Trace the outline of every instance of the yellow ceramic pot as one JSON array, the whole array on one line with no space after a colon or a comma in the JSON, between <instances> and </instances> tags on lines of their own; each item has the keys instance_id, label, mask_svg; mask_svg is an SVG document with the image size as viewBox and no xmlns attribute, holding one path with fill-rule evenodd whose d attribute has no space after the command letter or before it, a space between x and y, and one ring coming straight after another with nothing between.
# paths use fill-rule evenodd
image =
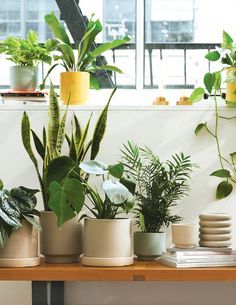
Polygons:
<instances>
[{"instance_id":1,"label":"yellow ceramic pot","mask_svg":"<svg viewBox=\"0 0 236 305\"><path fill-rule=\"evenodd\" d=\"M88 72L62 72L60 75L60 97L64 104L68 103L69 96L70 100L69 104L72 105L84 104L88 101L89 95L90 76Z\"/></svg>"},{"instance_id":2,"label":"yellow ceramic pot","mask_svg":"<svg viewBox=\"0 0 236 305\"><path fill-rule=\"evenodd\" d=\"M236 106L236 84L227 83L226 88L226 102L227 104ZM231 74L236 72L236 67L232 67L227 69L227 78Z\"/></svg>"}]
</instances>

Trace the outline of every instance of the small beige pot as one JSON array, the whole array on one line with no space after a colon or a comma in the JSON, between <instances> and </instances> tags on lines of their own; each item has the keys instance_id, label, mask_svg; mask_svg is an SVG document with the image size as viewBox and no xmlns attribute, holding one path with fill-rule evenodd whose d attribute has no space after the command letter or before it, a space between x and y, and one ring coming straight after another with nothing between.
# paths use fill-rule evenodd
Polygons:
<instances>
[{"instance_id":1,"label":"small beige pot","mask_svg":"<svg viewBox=\"0 0 236 305\"><path fill-rule=\"evenodd\" d=\"M155 260L163 254L166 250L166 234L165 232L153 233L135 232L134 235L134 254L137 255L137 256L139 260Z\"/></svg>"},{"instance_id":2,"label":"small beige pot","mask_svg":"<svg viewBox=\"0 0 236 305\"><path fill-rule=\"evenodd\" d=\"M12 233L6 244L4 248L0 248L0 267L22 267L35 266L40 264L40 259L38 253L38 230L28 222L23 219L21 228Z\"/></svg>"},{"instance_id":3,"label":"small beige pot","mask_svg":"<svg viewBox=\"0 0 236 305\"><path fill-rule=\"evenodd\" d=\"M92 219L86 218L84 224L84 232L83 245L84 253L81 257L81 263L85 265L94 266L120 266L129 265L133 264L132 246L131 227L131 219Z\"/></svg>"},{"instance_id":4,"label":"small beige pot","mask_svg":"<svg viewBox=\"0 0 236 305\"><path fill-rule=\"evenodd\" d=\"M42 231L40 235L40 253L44 255L46 263L61 263L78 262L81 252L82 245L81 247L82 234L81 225L78 224L78 217L75 217L64 223L60 229L57 226L57 218L54 212L48 211L42 211L40 215L40 222L42 227Z\"/></svg>"}]
</instances>

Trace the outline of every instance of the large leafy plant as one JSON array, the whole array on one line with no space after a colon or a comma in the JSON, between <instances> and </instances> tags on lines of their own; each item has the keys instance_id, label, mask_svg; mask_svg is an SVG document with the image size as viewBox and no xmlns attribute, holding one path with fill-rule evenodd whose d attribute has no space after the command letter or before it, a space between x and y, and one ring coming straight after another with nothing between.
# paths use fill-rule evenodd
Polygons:
<instances>
[{"instance_id":1,"label":"large leafy plant","mask_svg":"<svg viewBox=\"0 0 236 305\"><path fill-rule=\"evenodd\" d=\"M45 46L39 45L38 40L37 34L33 31L29 31L26 39L21 38L13 36L10 36L0 42L0 53L3 53L7 55L7 59L13 62L17 65L22 66L36 66L40 62L44 62L50 65L51 63L51 58L50 53Z\"/></svg>"},{"instance_id":2,"label":"large leafy plant","mask_svg":"<svg viewBox=\"0 0 236 305\"><path fill-rule=\"evenodd\" d=\"M27 221L39 229L41 228L38 222L35 218L36 215L38 215L38 211L35 208L37 201L35 195L38 191L38 190L29 189L22 186L10 190L3 189L3 184L0 179L0 248L3 248L11 234L22 226L22 219Z\"/></svg>"},{"instance_id":3,"label":"large leafy plant","mask_svg":"<svg viewBox=\"0 0 236 305\"><path fill-rule=\"evenodd\" d=\"M83 172L90 175L91 174L102 177L102 182L101 187L104 194L102 195L98 192L96 188L88 183L88 181L83 181L86 196L90 202L84 204L94 217L98 219L114 219L118 215L122 213L128 213L132 209L133 205L133 195L125 185L129 185L124 182L128 181L123 177L124 168L123 164L119 163L109 166L104 163L100 161L92 160L87 161L83 161L79 165ZM81 217L87 216L86 214Z\"/></svg>"},{"instance_id":4,"label":"large leafy plant","mask_svg":"<svg viewBox=\"0 0 236 305\"><path fill-rule=\"evenodd\" d=\"M70 39L65 30L53 12L45 16L45 21L49 26L55 37L46 41L46 46L48 51L58 51L60 55L54 55L54 60L59 61L66 71L82 71L90 73L90 84L92 88L99 89L99 83L93 75L96 71L101 70L114 71L119 73L123 73L120 69L114 66L108 65L97 65L96 58L106 51L110 50L123 44L130 40L126 35L123 39L115 40L111 42L105 43L91 50L94 46L96 37L102 30L102 26L99 20L95 21L91 19L88 24L81 40L76 48L79 54L75 54L73 49L73 45L70 41ZM49 71L42 85L43 88L46 78L51 72L57 64L54 64Z\"/></svg>"},{"instance_id":5,"label":"large leafy plant","mask_svg":"<svg viewBox=\"0 0 236 305\"><path fill-rule=\"evenodd\" d=\"M127 145L124 145L122 152L122 157L125 168L129 173L130 177L136 184L135 198L136 206L134 210L136 221L136 223L142 232L153 233L160 232L163 227L164 226L168 227L170 223L178 223L182 218L177 215L172 215L171 210L173 206L177 205L178 201L188 194L189 190L189 185L188 183L193 166L189 156L185 156L183 153L173 155L171 160L161 162L158 156L153 153L149 147L142 148L128 141Z\"/></svg>"},{"instance_id":6,"label":"large leafy plant","mask_svg":"<svg viewBox=\"0 0 236 305\"><path fill-rule=\"evenodd\" d=\"M228 157L223 155L219 137L219 124L221 119L226 119L228 120L236 117L225 117L219 114L217 97L222 95L221 89L222 81L222 73L232 67L236 67L236 45L230 35L223 30L223 41L220 48L208 53L208 54L204 57L210 61L220 61L223 66L220 70L210 73L206 73L204 76L204 82L205 88L199 87L194 90L190 98L194 102L198 102L204 98L204 94L213 95L215 110L215 122L213 128L209 127L207 122L202 122L197 125L195 129L195 134L198 135L200 131L204 130L212 137L213 137L216 143L217 154L219 161L220 168L214 171L211 175L220 178L221 180L216 189L216 198L221 199L230 195L233 189L233 184L236 184L235 176L236 172L235 160L236 152L230 153ZM224 82L229 83L236 84L236 72L230 69Z\"/></svg>"},{"instance_id":7,"label":"large leafy plant","mask_svg":"<svg viewBox=\"0 0 236 305\"><path fill-rule=\"evenodd\" d=\"M56 214L58 218L58 226L60 226L66 221L72 218L79 213L82 208L84 201L84 194L83 187L80 181L80 170L78 166L85 156L91 149L91 158L95 158L99 151L101 141L102 141L106 128L108 108L113 95L116 89L114 89L106 105L97 120L92 138L87 142L91 119L90 117L83 131L76 116L73 119L71 136L65 135L65 129L67 113L67 108L61 117L57 96L51 84L49 101L48 128L43 127L42 140L37 135L31 128L29 118L25 111L22 118L22 142L29 156L35 167L41 190L45 210L53 210ZM66 136L69 147L68 156L62 156L62 146ZM34 147L41 161L40 165L38 159L35 154L30 141L33 140Z\"/></svg>"}]
</instances>

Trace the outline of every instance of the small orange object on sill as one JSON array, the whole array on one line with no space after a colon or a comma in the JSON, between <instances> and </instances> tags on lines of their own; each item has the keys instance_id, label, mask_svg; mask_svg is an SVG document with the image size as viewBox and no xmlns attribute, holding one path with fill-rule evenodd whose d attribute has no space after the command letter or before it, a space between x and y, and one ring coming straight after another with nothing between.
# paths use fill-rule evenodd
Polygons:
<instances>
[{"instance_id":1,"label":"small orange object on sill","mask_svg":"<svg viewBox=\"0 0 236 305\"><path fill-rule=\"evenodd\" d=\"M189 97L183 96L181 98L180 96L180 101L178 101L177 100L176 105L192 105L192 101L190 101Z\"/></svg>"},{"instance_id":2,"label":"small orange object on sill","mask_svg":"<svg viewBox=\"0 0 236 305\"><path fill-rule=\"evenodd\" d=\"M166 98L161 96L159 98L158 96L154 102L153 100L153 105L169 105L169 103L170 102L166 101Z\"/></svg>"}]
</instances>

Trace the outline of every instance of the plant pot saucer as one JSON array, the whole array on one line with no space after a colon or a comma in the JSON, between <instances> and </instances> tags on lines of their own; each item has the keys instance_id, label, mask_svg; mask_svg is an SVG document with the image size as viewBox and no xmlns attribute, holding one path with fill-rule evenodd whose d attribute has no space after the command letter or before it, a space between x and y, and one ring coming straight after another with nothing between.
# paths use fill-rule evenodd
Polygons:
<instances>
[{"instance_id":1,"label":"plant pot saucer","mask_svg":"<svg viewBox=\"0 0 236 305\"><path fill-rule=\"evenodd\" d=\"M79 256L77 255L44 255L44 262L47 263L54 263L58 264L63 263L78 263L79 261Z\"/></svg>"},{"instance_id":2,"label":"plant pot saucer","mask_svg":"<svg viewBox=\"0 0 236 305\"><path fill-rule=\"evenodd\" d=\"M142 255L137 255L135 259L139 261L158 261L160 259L160 255L148 255L150 256Z\"/></svg>"},{"instance_id":3,"label":"plant pot saucer","mask_svg":"<svg viewBox=\"0 0 236 305\"><path fill-rule=\"evenodd\" d=\"M93 266L105 266L110 267L121 266L132 265L134 260L133 256L127 257L109 258L104 258L86 257L83 253L80 257L80 261L82 265Z\"/></svg>"},{"instance_id":4,"label":"plant pot saucer","mask_svg":"<svg viewBox=\"0 0 236 305\"><path fill-rule=\"evenodd\" d=\"M34 257L30 258L0 258L0 267L28 267L40 265L40 257Z\"/></svg>"}]
</instances>

